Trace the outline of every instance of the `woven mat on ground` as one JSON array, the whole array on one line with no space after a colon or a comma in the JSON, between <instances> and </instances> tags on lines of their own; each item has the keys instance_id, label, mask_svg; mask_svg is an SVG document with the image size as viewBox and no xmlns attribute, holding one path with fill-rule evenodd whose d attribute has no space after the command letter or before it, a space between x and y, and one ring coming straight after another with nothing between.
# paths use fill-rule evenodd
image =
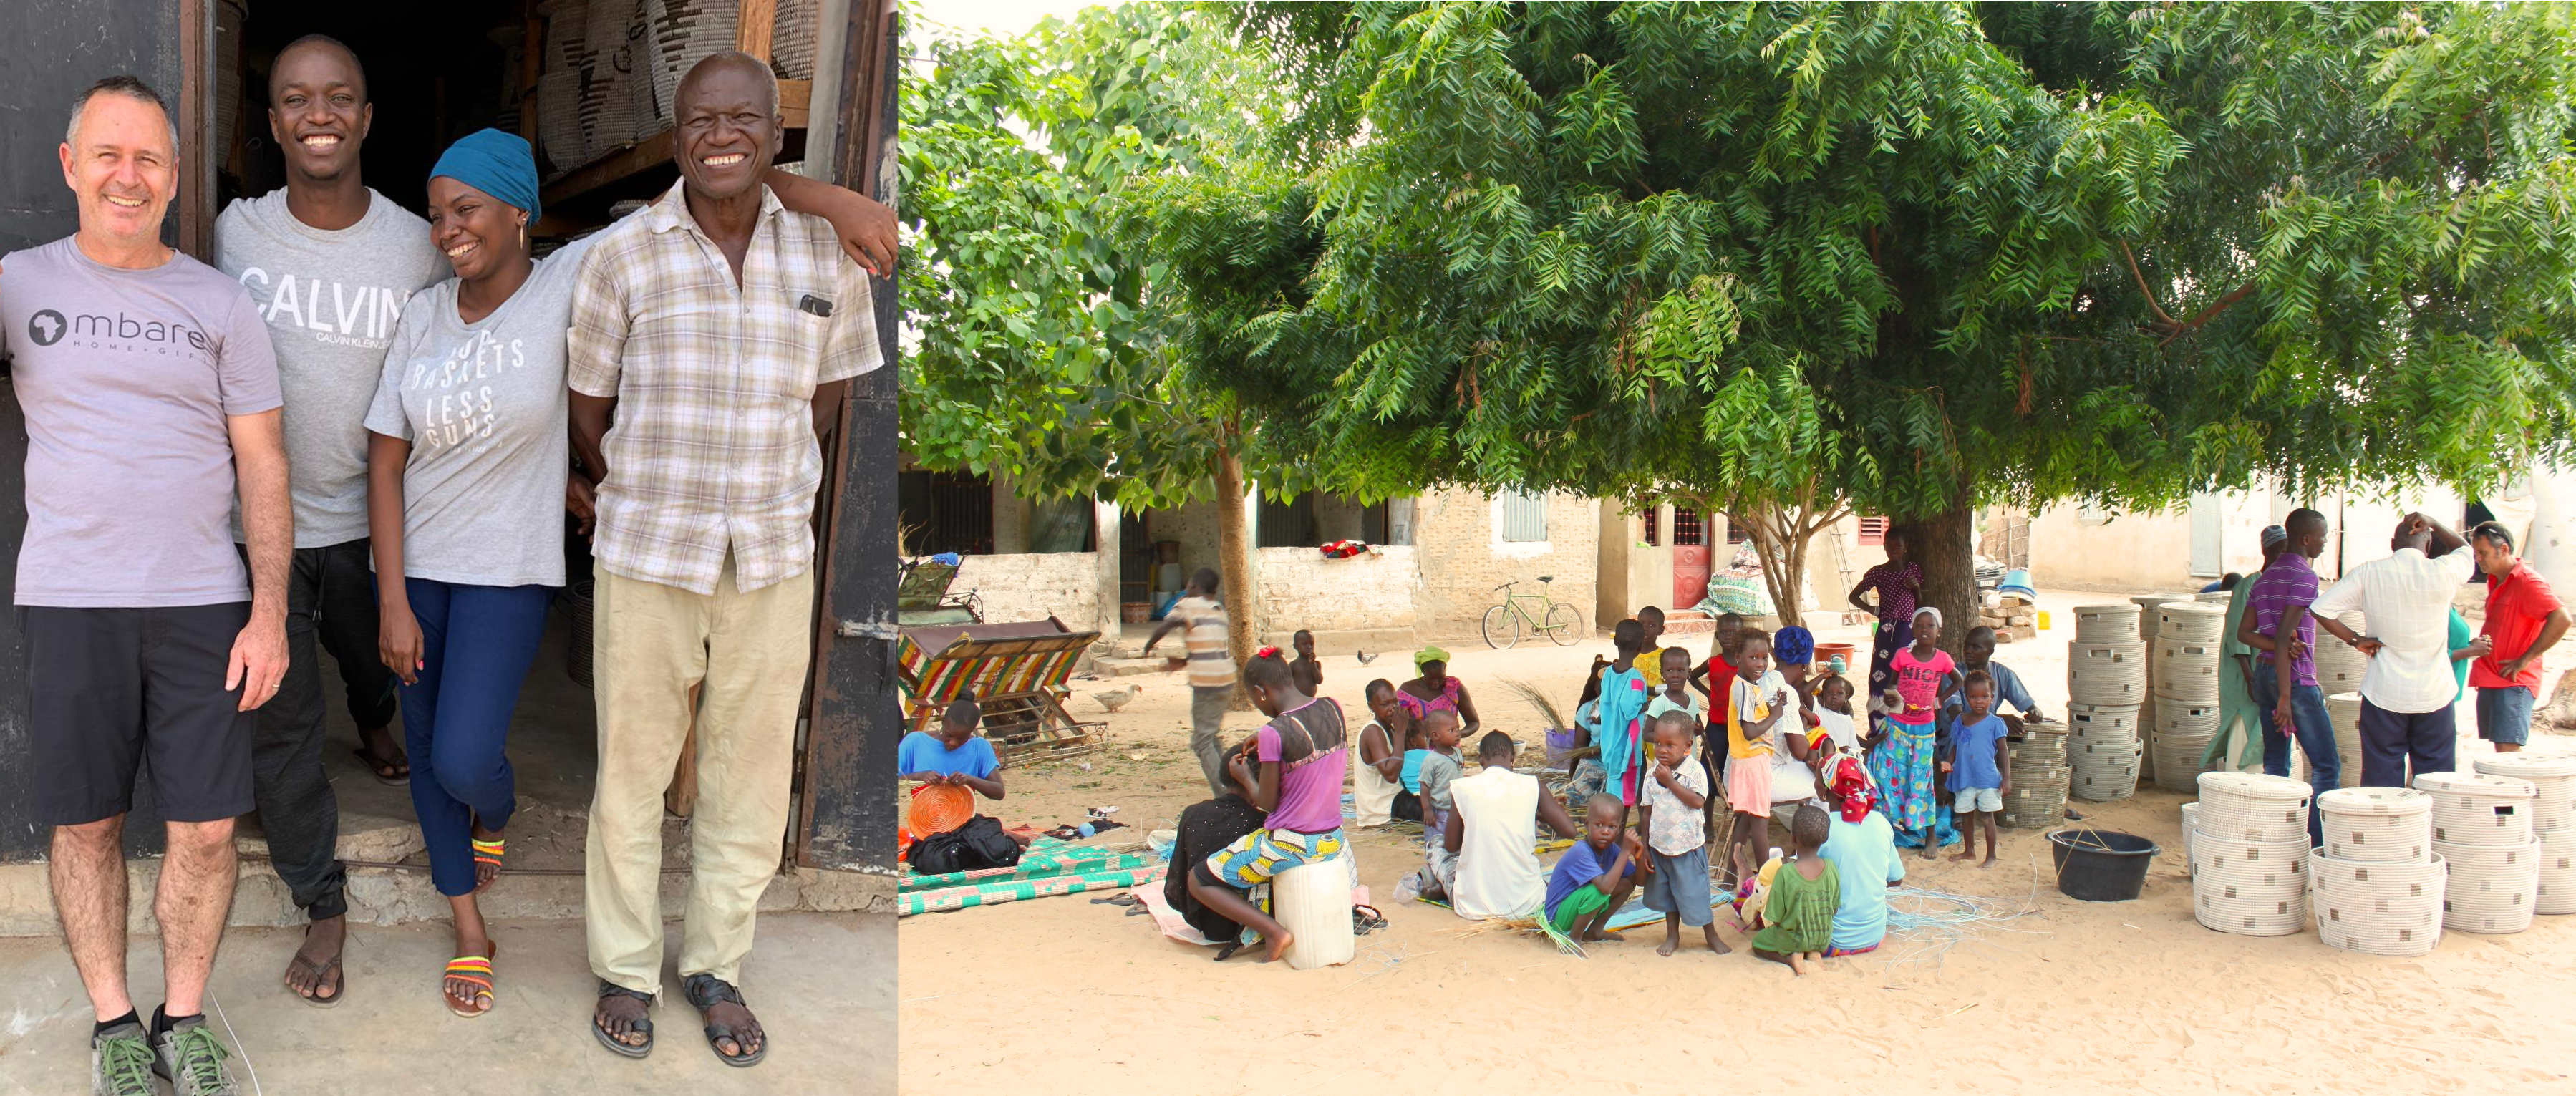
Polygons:
<instances>
[{"instance_id":1,"label":"woven mat on ground","mask_svg":"<svg viewBox=\"0 0 2576 1096\"><path fill-rule=\"evenodd\" d=\"M1162 935L1187 944L1209 947L1217 946L1218 942L1210 940L1188 923L1166 899L1159 879L1153 885L1139 885L1130 892L1149 912L1151 919ZM1353 906L1371 905L1369 888L1363 885L1352 889Z\"/></svg>"},{"instance_id":2,"label":"woven mat on ground","mask_svg":"<svg viewBox=\"0 0 2576 1096\"><path fill-rule=\"evenodd\" d=\"M1556 928L1544 916L1529 918L1494 918L1478 922L1469 931L1491 930L1495 929L1540 934L1556 945L1559 950L1576 957L1586 957L1583 948L1569 936ZM1604 926L1604 932L1616 932L1663 923L1665 914L1645 908L1641 897L1633 897L1615 913ZM1452 909L1448 903L1428 898L1418 898L1417 901L1444 909ZM1716 903L1711 908L1715 909L1725 903Z\"/></svg>"},{"instance_id":3,"label":"woven mat on ground","mask_svg":"<svg viewBox=\"0 0 2576 1096\"><path fill-rule=\"evenodd\" d=\"M1164 868L1149 851L1074 846L1053 838L1040 838L1030 844L1018 866L926 876L915 875L906 870L898 883L898 916L946 911L1041 897L1129 887L1160 879Z\"/></svg>"}]
</instances>

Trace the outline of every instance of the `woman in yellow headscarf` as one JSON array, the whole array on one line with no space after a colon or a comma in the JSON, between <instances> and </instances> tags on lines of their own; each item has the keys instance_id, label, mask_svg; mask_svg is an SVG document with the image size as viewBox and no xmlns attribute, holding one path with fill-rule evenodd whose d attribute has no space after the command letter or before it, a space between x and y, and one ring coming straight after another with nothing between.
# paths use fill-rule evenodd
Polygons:
<instances>
[{"instance_id":1,"label":"woman in yellow headscarf","mask_svg":"<svg viewBox=\"0 0 2576 1096\"><path fill-rule=\"evenodd\" d=\"M1437 646L1426 646L1412 657L1419 676L1398 686L1398 701L1416 725L1432 710L1447 710L1457 715L1461 723L1460 737L1462 741L1472 738L1479 730L1481 720L1461 681L1446 674L1448 653Z\"/></svg>"}]
</instances>

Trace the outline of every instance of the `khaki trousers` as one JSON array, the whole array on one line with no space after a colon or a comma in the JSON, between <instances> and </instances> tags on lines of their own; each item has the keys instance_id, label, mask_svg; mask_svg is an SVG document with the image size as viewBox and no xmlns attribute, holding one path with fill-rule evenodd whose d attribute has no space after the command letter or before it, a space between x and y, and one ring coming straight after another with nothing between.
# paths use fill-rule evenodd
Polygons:
<instances>
[{"instance_id":1,"label":"khaki trousers","mask_svg":"<svg viewBox=\"0 0 2576 1096\"><path fill-rule=\"evenodd\" d=\"M594 677L598 732L597 783L587 829L585 896L589 958L596 976L627 989L658 994L665 946L659 898L663 796L691 727L690 690L704 684L695 722L699 796L691 822L691 869L678 974L706 973L739 985L739 967L752 945L757 904L779 867L789 806L797 717L812 652L812 571L750 593L738 592L729 555L715 593L704 595L594 569Z\"/></svg>"}]
</instances>

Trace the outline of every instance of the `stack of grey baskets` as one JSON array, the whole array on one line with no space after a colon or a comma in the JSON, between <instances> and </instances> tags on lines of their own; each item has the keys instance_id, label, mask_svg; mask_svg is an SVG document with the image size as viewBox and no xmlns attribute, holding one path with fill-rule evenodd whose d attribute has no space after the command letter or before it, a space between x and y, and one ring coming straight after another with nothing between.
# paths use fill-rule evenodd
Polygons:
<instances>
[{"instance_id":1,"label":"stack of grey baskets","mask_svg":"<svg viewBox=\"0 0 2576 1096\"><path fill-rule=\"evenodd\" d=\"M2070 795L2090 801L2120 800L2134 795L2142 754L2140 714L2149 692L2146 660L2147 644L2131 638L2138 630L2141 610L2133 605L2100 605L2075 608L2076 638L2070 643L2068 667Z\"/></svg>"},{"instance_id":2,"label":"stack of grey baskets","mask_svg":"<svg viewBox=\"0 0 2576 1096\"><path fill-rule=\"evenodd\" d=\"M2021 734L2007 742L2011 791L2005 798L2001 822L2009 827L2036 829L2052 827L2063 822L2071 780L2069 760L2070 728L2064 725L2023 722Z\"/></svg>"},{"instance_id":3,"label":"stack of grey baskets","mask_svg":"<svg viewBox=\"0 0 2576 1096\"><path fill-rule=\"evenodd\" d=\"M2345 788L2359 787L2362 782L2362 755L2359 722L2363 701L2359 692L2329 693L2325 698L2325 704L2332 726L2340 766L2339 786ZM2339 641L2321 636L2321 644L2340 645Z\"/></svg>"},{"instance_id":4,"label":"stack of grey baskets","mask_svg":"<svg viewBox=\"0 0 2576 1096\"><path fill-rule=\"evenodd\" d=\"M2414 787L2431 795L2432 851L2449 866L2443 924L2449 929L2492 934L2517 933L2529 928L2538 901L2543 848L2533 829L2533 816L2540 792L2531 781L2512 777L2446 772L2419 774Z\"/></svg>"},{"instance_id":5,"label":"stack of grey baskets","mask_svg":"<svg viewBox=\"0 0 2576 1096\"><path fill-rule=\"evenodd\" d=\"M737 48L740 0L642 0L648 47L644 52L659 123L672 123L679 80L698 62L708 56Z\"/></svg>"},{"instance_id":6,"label":"stack of grey baskets","mask_svg":"<svg viewBox=\"0 0 2576 1096\"><path fill-rule=\"evenodd\" d=\"M2150 670L2154 725L2149 740L2152 772L2159 786L2176 792L2195 792L2205 750L2220 726L2219 701L2223 656L2221 639L2226 611L2223 605L2196 601L2164 603L2155 611L2159 632L2151 647Z\"/></svg>"},{"instance_id":7,"label":"stack of grey baskets","mask_svg":"<svg viewBox=\"0 0 2576 1096\"><path fill-rule=\"evenodd\" d=\"M2443 931L2447 864L2433 850L2431 814L2434 797L2424 792L2401 788L2357 787L2329 790L2315 797L2324 842L2311 856L2312 905L2321 942L2340 949L2387 956L2414 956L2431 952Z\"/></svg>"},{"instance_id":8,"label":"stack of grey baskets","mask_svg":"<svg viewBox=\"0 0 2576 1096\"><path fill-rule=\"evenodd\" d=\"M2309 787L2295 780L2259 774L2219 771L2199 775L2200 802L2192 816L2197 831L2186 834L2196 920L2212 930L2242 935L2279 936L2300 932L2308 923Z\"/></svg>"},{"instance_id":9,"label":"stack of grey baskets","mask_svg":"<svg viewBox=\"0 0 2576 1096\"><path fill-rule=\"evenodd\" d=\"M2535 912L2544 915L2576 914L2576 755L2520 752L2481 758L2473 762L2476 773L2524 780L2532 783L2538 792L2531 823L2542 845L2542 863Z\"/></svg>"},{"instance_id":10,"label":"stack of grey baskets","mask_svg":"<svg viewBox=\"0 0 2576 1096\"><path fill-rule=\"evenodd\" d=\"M589 34L590 0L546 0L536 11L546 22L544 49L537 85L537 144L556 171L568 170L589 160L580 110L586 76L593 62Z\"/></svg>"},{"instance_id":11,"label":"stack of grey baskets","mask_svg":"<svg viewBox=\"0 0 2576 1096\"><path fill-rule=\"evenodd\" d=\"M2192 602L2196 596L2187 592L2133 595L2129 600L2139 608L2138 632L2140 641L2147 645L2149 688L2147 694L2141 701L2141 708L2137 721L2141 742L2140 781L2156 779L2155 735L2158 727L2158 711L2161 701L2154 689L2155 645L2161 633L2160 609L2166 604Z\"/></svg>"}]
</instances>

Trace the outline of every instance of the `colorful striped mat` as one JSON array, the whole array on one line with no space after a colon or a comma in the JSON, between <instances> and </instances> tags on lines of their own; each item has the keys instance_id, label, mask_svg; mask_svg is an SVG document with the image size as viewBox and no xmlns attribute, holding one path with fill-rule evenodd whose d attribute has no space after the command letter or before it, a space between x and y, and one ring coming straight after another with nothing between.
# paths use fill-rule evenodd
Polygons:
<instances>
[{"instance_id":1,"label":"colorful striped mat","mask_svg":"<svg viewBox=\"0 0 2576 1096\"><path fill-rule=\"evenodd\" d=\"M1122 851L1089 846L1075 846L1043 836L1032 843L1017 866L925 876L904 872L898 881L898 916L937 912L1095 890L1122 889L1162 878L1163 866L1149 850Z\"/></svg>"}]
</instances>

